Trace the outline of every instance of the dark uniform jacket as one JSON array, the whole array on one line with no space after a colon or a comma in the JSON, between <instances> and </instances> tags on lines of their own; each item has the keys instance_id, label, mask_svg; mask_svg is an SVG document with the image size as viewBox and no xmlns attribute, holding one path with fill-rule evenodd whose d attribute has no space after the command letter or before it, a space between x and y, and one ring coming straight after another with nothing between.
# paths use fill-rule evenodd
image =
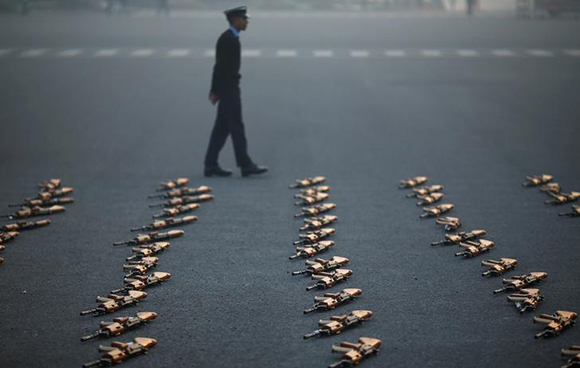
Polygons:
<instances>
[{"instance_id":1,"label":"dark uniform jacket","mask_svg":"<svg viewBox=\"0 0 580 368\"><path fill-rule=\"evenodd\" d=\"M231 30L227 29L219 38L216 47L216 62L213 71L211 88L210 93L217 93L221 90L239 88L239 82L242 76L239 74L241 63L241 46L239 38L235 37Z\"/></svg>"}]
</instances>

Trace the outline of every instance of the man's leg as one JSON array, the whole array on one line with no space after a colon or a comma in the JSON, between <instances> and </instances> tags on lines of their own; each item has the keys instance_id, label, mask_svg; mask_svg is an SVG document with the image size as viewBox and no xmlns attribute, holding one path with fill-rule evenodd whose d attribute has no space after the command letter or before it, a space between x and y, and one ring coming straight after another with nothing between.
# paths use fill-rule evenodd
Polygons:
<instances>
[{"instance_id":1,"label":"man's leg","mask_svg":"<svg viewBox=\"0 0 580 368\"><path fill-rule=\"evenodd\" d=\"M234 148L236 163L238 167L248 167L254 165L247 152L247 142L245 134L245 129L242 117L241 94L240 89L228 91L229 99L231 99L231 103L229 109L226 113L226 122L227 120L229 130L231 134Z\"/></svg>"},{"instance_id":2,"label":"man's leg","mask_svg":"<svg viewBox=\"0 0 580 368\"><path fill-rule=\"evenodd\" d=\"M218 161L219 153L223 147L229 134L228 124L226 118L226 112L229 108L227 99L223 98L220 93L220 99L218 103L218 107L216 119L210 138L205 159L205 167L219 167Z\"/></svg>"}]
</instances>

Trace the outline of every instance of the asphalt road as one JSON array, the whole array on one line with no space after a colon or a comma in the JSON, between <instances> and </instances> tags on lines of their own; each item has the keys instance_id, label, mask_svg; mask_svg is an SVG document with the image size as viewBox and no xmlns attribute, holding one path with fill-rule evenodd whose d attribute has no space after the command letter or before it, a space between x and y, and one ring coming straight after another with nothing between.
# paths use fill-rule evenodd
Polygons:
<instances>
[{"instance_id":1,"label":"asphalt road","mask_svg":"<svg viewBox=\"0 0 580 368\"><path fill-rule=\"evenodd\" d=\"M115 313L112 317L150 310L159 313L157 320L118 339L147 336L160 341L150 354L124 364L128 367L324 367L339 357L330 353L330 344L369 335L384 340L380 354L364 363L364 367L559 367L559 349L580 342L578 326L553 339L534 340L533 312L520 315L504 296L491 293L502 281L482 278L479 263L484 258L515 257L520 263L512 275L545 270L550 276L539 286L546 296L537 313L551 313L558 309L580 311L578 291L580 220L555 215L571 206L548 207L541 192L520 187L526 174L552 173L565 190L580 190L580 162L578 158L580 75L580 23L572 20L516 20L508 18L357 17L263 18L257 13L242 40L243 48L261 51L243 59L243 105L250 152L255 161L272 169L260 178L203 179L202 162L216 109L206 101L213 58L205 56L225 24L217 16L104 18L96 14L71 15L37 14L24 18L3 15L0 23L0 90L1 154L0 208L34 194L36 182L57 176L75 189L75 202L47 228L23 233L2 255L6 261L0 268L0 367L73 367L98 357L96 342L79 343L79 337L95 330L101 318L78 316L79 311L96 305L93 298L121 285L123 259L131 253L128 248L112 247L112 242L130 238L129 228L150 222L149 195L161 180L189 176L193 185L211 185L216 198L195 213L200 219L161 256L157 270L171 272L171 281L153 289L138 307ZM332 202L337 203L336 246L327 255L349 256L354 275L344 286L362 288L362 298L333 312L301 314L319 291L304 292L308 279L288 275L303 266L303 261L288 261L301 220L294 220L293 191L286 188L294 179L314 175L328 176ZM420 209L395 187L400 179L423 174L445 187L445 202L454 203L466 230L482 228L497 245L488 255L468 260L453 258L454 249L428 246L445 235L432 221L419 219ZM304 341L302 335L315 329L317 319L357 309L372 309L375 314L369 322L335 337ZM222 167L234 168L233 153L229 142L221 157ZM168 56L174 49L187 50L178 57Z\"/></svg>"}]
</instances>

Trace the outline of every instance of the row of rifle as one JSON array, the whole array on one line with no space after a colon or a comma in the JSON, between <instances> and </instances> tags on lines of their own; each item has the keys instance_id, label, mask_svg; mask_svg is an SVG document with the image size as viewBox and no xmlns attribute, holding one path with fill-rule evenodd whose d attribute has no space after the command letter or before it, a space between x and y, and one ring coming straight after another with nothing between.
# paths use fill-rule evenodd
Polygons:
<instances>
[{"instance_id":1,"label":"row of rifle","mask_svg":"<svg viewBox=\"0 0 580 368\"><path fill-rule=\"evenodd\" d=\"M83 311L80 315L90 315L99 316L114 313L124 308L136 305L148 296L144 290L152 286L161 284L170 278L172 274L165 272L150 272L159 262L157 255L170 247L169 240L183 236L185 232L181 230L161 231L170 228L190 224L198 220L196 216L187 215L180 217L174 217L183 214L187 214L199 208L201 202L213 199L213 195L208 194L212 189L204 185L198 188L191 188L185 187L190 181L186 178L181 178L162 183L156 190L164 193L151 196L148 198L165 198L167 202L149 207L164 207L163 212L153 215L153 222L143 226L132 228L131 231L151 231L146 234L138 234L130 240L114 243L115 246L124 245L131 245L132 254L126 258L123 267L125 273L122 287L111 291L106 297L98 296L96 300L98 304L95 308ZM108 366L115 365L135 356L147 353L149 349L157 344L157 340L146 337L136 337L132 342L122 342L116 341L107 346L101 344L98 349L102 355L99 359L86 363L82 367ZM124 316L115 318L110 321L102 321L95 332L81 338L81 342L97 338L105 338L116 337L127 331L146 324L157 318L157 312L137 312L135 316Z\"/></svg>"},{"instance_id":2,"label":"row of rifle","mask_svg":"<svg viewBox=\"0 0 580 368\"><path fill-rule=\"evenodd\" d=\"M526 181L522 183L522 187L539 187L540 191L545 193L551 198L545 201L546 204L560 205L574 202L580 200L580 192L572 191L567 193L562 191L562 187L559 183L553 182L553 176L548 174L543 174L541 175L527 176ZM565 212L559 213L559 216L580 217L580 205L572 205L571 212Z\"/></svg>"},{"instance_id":3,"label":"row of rifle","mask_svg":"<svg viewBox=\"0 0 580 368\"><path fill-rule=\"evenodd\" d=\"M334 246L335 242L327 239L337 232L334 228L328 227L337 221L339 217L325 214L337 207L335 203L321 203L329 198L329 186L323 185L327 179L323 177L311 177L295 181L289 188L300 189L299 193L294 196L298 201L293 204L300 206L305 206L295 217L303 217L304 224L299 229L306 232L299 234L299 239L294 241L295 253L289 259L306 258L305 264L306 268L292 272L292 275L307 275L311 277L312 283L306 287L307 291L315 289L328 289L346 280L353 275L353 271L344 267L349 264L349 259L341 256L334 256L328 259L315 257L320 253L328 250ZM332 345L331 352L342 353L342 359L330 365L331 368L352 366L377 353L382 343L380 339L368 337L360 337L357 343L343 342L337 345ZM354 310L347 314L336 315L326 319L319 319L317 329L302 336L306 339L322 336L332 336L363 323L373 317L373 312L369 310ZM328 292L314 298L314 305L304 310L304 315L317 311L329 311L358 298L362 293L362 289L352 288L347 288L339 292Z\"/></svg>"},{"instance_id":4,"label":"row of rifle","mask_svg":"<svg viewBox=\"0 0 580 368\"><path fill-rule=\"evenodd\" d=\"M456 232L462 225L458 217L439 217L442 213L447 212L454 208L454 204L444 204L436 207L444 206L445 210L437 211L429 209L423 211L436 218L436 223L443 226L447 232L444 240L433 242L431 246L448 245L458 245L464 249L454 255L461 256L468 258L474 257L491 250L494 246L495 242L481 238L486 234L486 230L476 230ZM548 274L544 272L531 272L526 274L504 278L501 287L493 291L494 295L506 291L513 292L507 298L508 302L513 302L521 314L528 310L535 310L538 305L544 298L539 289L529 287L547 278ZM574 325L578 316L575 312L559 310L552 314L542 314L533 317L533 322L545 325L543 330L535 334L535 338L557 336L565 329ZM420 176L400 181L399 188L413 190L407 197L417 197L421 199L425 196L433 198L443 198L443 185L420 186L428 181L428 177ZM498 260L491 259L482 261L481 265L487 268L481 276L498 276L514 269L518 263L517 259L503 257ZM571 356L571 352L576 352L565 367L579 366L580 362L580 347L574 346L568 349L562 349L562 355ZM528 182L538 185L547 184L551 178L528 177Z\"/></svg>"},{"instance_id":5,"label":"row of rifle","mask_svg":"<svg viewBox=\"0 0 580 368\"><path fill-rule=\"evenodd\" d=\"M5 218L18 221L6 224L0 227L0 253L5 250L5 244L14 240L19 236L22 231L45 227L51 224L51 220L43 219L30 222L28 218L46 216L65 212L66 208L62 205L73 203L75 198L66 197L74 191L72 187L62 187L62 183L61 179L52 179L38 184L39 192L35 197L29 197L24 199L22 203L14 204L10 204L9 207L18 207L19 209L14 212L9 214L1 215L0 218ZM0 264L4 263L4 259L0 257Z\"/></svg>"}]
</instances>

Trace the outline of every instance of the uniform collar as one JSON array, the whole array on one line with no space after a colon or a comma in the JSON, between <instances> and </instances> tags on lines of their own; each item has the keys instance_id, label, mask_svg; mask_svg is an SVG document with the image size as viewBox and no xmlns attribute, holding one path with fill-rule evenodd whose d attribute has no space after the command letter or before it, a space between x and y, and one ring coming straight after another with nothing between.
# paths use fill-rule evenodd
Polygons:
<instances>
[{"instance_id":1,"label":"uniform collar","mask_svg":"<svg viewBox=\"0 0 580 368\"><path fill-rule=\"evenodd\" d=\"M229 29L232 31L233 35L237 38L239 38L240 34L240 32L234 27L230 25Z\"/></svg>"}]
</instances>

